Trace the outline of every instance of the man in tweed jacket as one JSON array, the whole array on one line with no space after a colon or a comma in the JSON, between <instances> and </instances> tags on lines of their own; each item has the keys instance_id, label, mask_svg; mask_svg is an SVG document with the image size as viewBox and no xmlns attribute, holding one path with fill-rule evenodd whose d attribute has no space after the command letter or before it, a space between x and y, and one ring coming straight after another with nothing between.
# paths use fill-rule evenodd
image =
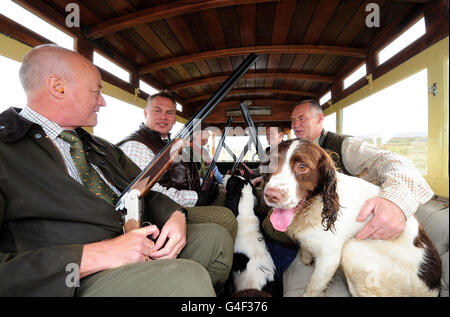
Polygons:
<instances>
[{"instance_id":1,"label":"man in tweed jacket","mask_svg":"<svg viewBox=\"0 0 450 317\"><path fill-rule=\"evenodd\" d=\"M318 102L314 100L305 100L296 106L291 113L291 126L297 137L305 138L318 144L323 148L336 152L340 158L339 164L344 173L361 177L368 181L381 186L382 190L378 197L368 200L362 208L358 217L358 221L363 221L372 213L373 217L357 235L356 239L391 239L400 235L404 230L407 218L411 217L416 212L418 207L431 199L434 193L423 177L410 161L398 154L376 148L370 145L365 141L358 138L331 133L324 130L323 125L324 115Z\"/></svg>"},{"instance_id":2,"label":"man in tweed jacket","mask_svg":"<svg viewBox=\"0 0 450 317\"><path fill-rule=\"evenodd\" d=\"M183 207L161 194L151 191L145 198L145 218L154 224L122 234L123 220L112 203L96 196L83 185L76 170L67 142L58 137L63 130L70 130L81 140L87 162L117 195L140 173L140 169L116 146L83 130L82 126L96 126L98 109L106 105L101 92L102 85L100 73L92 63L77 53L54 45L44 45L33 49L24 58L20 73L22 83L27 96L27 105L22 109L11 108L0 114L0 296L215 296L213 284L227 279L231 267L233 248L233 240L226 230L215 224L187 225ZM147 238L151 235L157 242Z\"/></svg>"}]
</instances>

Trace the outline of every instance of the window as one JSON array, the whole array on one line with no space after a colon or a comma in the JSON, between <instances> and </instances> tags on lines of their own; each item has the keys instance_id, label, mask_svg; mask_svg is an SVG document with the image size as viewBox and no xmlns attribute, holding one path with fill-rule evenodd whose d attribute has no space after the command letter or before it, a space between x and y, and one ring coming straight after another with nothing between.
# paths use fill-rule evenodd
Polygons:
<instances>
[{"instance_id":1,"label":"window","mask_svg":"<svg viewBox=\"0 0 450 317\"><path fill-rule=\"evenodd\" d=\"M93 63L104 70L121 79L127 82L131 81L130 80L130 73L121 67L112 62L108 59L104 57L100 54L94 51L93 58Z\"/></svg>"},{"instance_id":2,"label":"window","mask_svg":"<svg viewBox=\"0 0 450 317\"><path fill-rule=\"evenodd\" d=\"M248 135L244 134L245 130L238 126L233 128L229 135L226 137L225 142L226 144L236 157L239 157L245 146L246 146L250 139ZM243 159L244 162L259 162L259 158L257 154L257 150L254 144L252 142L246 154ZM260 143L263 150L269 146L266 136L266 128L262 127L258 130L259 136L258 138ZM222 149L218 159L219 162L232 162L234 161L232 157L226 149ZM220 141L221 135L214 134L214 147L217 147ZM208 142L209 150L212 146L212 141ZM214 131L213 127L209 127L207 130ZM283 140L287 140L287 135L284 135Z\"/></svg>"},{"instance_id":3,"label":"window","mask_svg":"<svg viewBox=\"0 0 450 317\"><path fill-rule=\"evenodd\" d=\"M410 44L419 38L426 33L425 22L424 18L422 18L406 31L401 34L398 38L393 41L378 53L378 61L380 65L405 48Z\"/></svg>"},{"instance_id":4,"label":"window","mask_svg":"<svg viewBox=\"0 0 450 317\"><path fill-rule=\"evenodd\" d=\"M428 171L428 109L427 68L379 92L343 109L343 133L366 139L371 144L383 149L398 153L410 159L422 174L426 175Z\"/></svg>"},{"instance_id":5,"label":"window","mask_svg":"<svg viewBox=\"0 0 450 317\"><path fill-rule=\"evenodd\" d=\"M367 71L366 70L366 65L364 64L356 70L347 77L344 80L344 89L348 88L350 86L361 78L366 75Z\"/></svg>"},{"instance_id":6,"label":"window","mask_svg":"<svg viewBox=\"0 0 450 317\"><path fill-rule=\"evenodd\" d=\"M144 109L104 94L104 96L107 106L105 107L101 107L98 116L98 122L94 129L94 134L103 138L114 144L120 141L133 132L138 129L140 124L145 121L144 114ZM171 131L171 135L175 136L177 132L183 128L185 125L177 121Z\"/></svg>"},{"instance_id":7,"label":"window","mask_svg":"<svg viewBox=\"0 0 450 317\"><path fill-rule=\"evenodd\" d=\"M332 114L325 116L323 123L323 126L326 131L334 132L335 134L336 130L336 112L332 113Z\"/></svg>"},{"instance_id":8,"label":"window","mask_svg":"<svg viewBox=\"0 0 450 317\"><path fill-rule=\"evenodd\" d=\"M19 70L21 63L0 55L0 70L1 68L0 84L2 95L0 106L0 113L10 107L15 107L22 108L26 105L27 101L24 91L20 82L19 75Z\"/></svg>"},{"instance_id":9,"label":"window","mask_svg":"<svg viewBox=\"0 0 450 317\"><path fill-rule=\"evenodd\" d=\"M112 143L117 143L130 134L139 128L140 123L144 121L144 111L143 109L117 99L107 95L103 95L107 105L106 107L101 107L98 116L98 122L94 129L94 134L103 138Z\"/></svg>"},{"instance_id":10,"label":"window","mask_svg":"<svg viewBox=\"0 0 450 317\"><path fill-rule=\"evenodd\" d=\"M329 91L321 97L319 101L320 105L323 105L331 99L331 91Z\"/></svg>"},{"instance_id":11,"label":"window","mask_svg":"<svg viewBox=\"0 0 450 317\"><path fill-rule=\"evenodd\" d=\"M152 87L152 86L141 80L139 80L139 87L141 91L145 92L150 95L151 95L155 94L159 92L158 90Z\"/></svg>"},{"instance_id":12,"label":"window","mask_svg":"<svg viewBox=\"0 0 450 317\"><path fill-rule=\"evenodd\" d=\"M56 27L50 24L44 20L38 17L29 11L10 0L2 0L2 3L0 7L0 13L12 20L37 33L55 43L65 48L73 50L75 42L73 37L70 36Z\"/></svg>"},{"instance_id":13,"label":"window","mask_svg":"<svg viewBox=\"0 0 450 317\"><path fill-rule=\"evenodd\" d=\"M170 132L172 138L173 137L184 127L184 126L185 125L177 121L172 128Z\"/></svg>"},{"instance_id":14,"label":"window","mask_svg":"<svg viewBox=\"0 0 450 317\"><path fill-rule=\"evenodd\" d=\"M225 143L235 155L237 157L239 157L244 148L249 141L250 140L249 136L227 136ZM257 151L255 146L252 142L250 147L249 147L247 152L243 159L244 162L250 162L259 161L259 157L256 155ZM223 148L218 159L219 162L232 162L234 161L231 155ZM266 137L260 135L259 140L261 143L262 149L265 149L268 145ZM220 137L222 136L215 136L214 142L216 148L219 143Z\"/></svg>"}]
</instances>

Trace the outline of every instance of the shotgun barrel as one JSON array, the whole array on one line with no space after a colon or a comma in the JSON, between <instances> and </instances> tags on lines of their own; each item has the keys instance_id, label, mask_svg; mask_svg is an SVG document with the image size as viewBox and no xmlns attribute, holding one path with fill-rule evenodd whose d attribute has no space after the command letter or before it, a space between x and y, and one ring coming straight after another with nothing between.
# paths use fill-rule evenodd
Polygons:
<instances>
[{"instance_id":1,"label":"shotgun barrel","mask_svg":"<svg viewBox=\"0 0 450 317\"><path fill-rule=\"evenodd\" d=\"M127 187L118 198L116 205L117 210L125 210L125 198L129 192L136 188L139 192L139 198L143 197L159 179L171 164L183 150L184 146L189 145L189 140L194 130L199 127L201 123L221 100L241 78L259 57L255 54L251 53L210 98L204 106L200 108L194 116L188 121L183 129L179 131L175 137L168 143Z\"/></svg>"},{"instance_id":2,"label":"shotgun barrel","mask_svg":"<svg viewBox=\"0 0 450 317\"><path fill-rule=\"evenodd\" d=\"M250 136L248 143L246 144L239 157L235 162L232 167L231 171L231 175L232 175L241 163L251 144L252 143L254 142L252 138ZM257 130L259 130L260 126L261 128L263 124L261 121L258 125Z\"/></svg>"},{"instance_id":3,"label":"shotgun barrel","mask_svg":"<svg viewBox=\"0 0 450 317\"><path fill-rule=\"evenodd\" d=\"M249 101L245 101L240 103L240 106L242 114L248 128L249 136L250 134L250 139L252 139L256 149L260 160L260 162L266 162L268 158L264 149L263 149L258 137L258 132L255 126L248 110L247 106L251 104L251 102Z\"/></svg>"},{"instance_id":4,"label":"shotgun barrel","mask_svg":"<svg viewBox=\"0 0 450 317\"><path fill-rule=\"evenodd\" d=\"M236 162L238 158L236 156L232 151L226 144L225 142L223 145L223 147L230 155L231 157L232 155L233 161L235 161Z\"/></svg>"},{"instance_id":5,"label":"shotgun barrel","mask_svg":"<svg viewBox=\"0 0 450 317\"><path fill-rule=\"evenodd\" d=\"M213 170L216 165L217 160L220 154L222 148L225 143L224 143L232 122L232 118L231 115L228 119L226 124L224 128L224 131L222 135L218 145L215 151L212 161L211 161L204 179L201 189L203 191L208 191L211 185L212 179L211 175Z\"/></svg>"}]
</instances>

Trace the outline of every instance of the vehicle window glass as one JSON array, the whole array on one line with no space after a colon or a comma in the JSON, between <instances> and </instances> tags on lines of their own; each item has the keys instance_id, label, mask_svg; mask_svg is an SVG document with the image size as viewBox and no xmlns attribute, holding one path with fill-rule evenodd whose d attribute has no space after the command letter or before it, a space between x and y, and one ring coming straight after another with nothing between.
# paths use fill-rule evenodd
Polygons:
<instances>
[{"instance_id":1,"label":"vehicle window glass","mask_svg":"<svg viewBox=\"0 0 450 317\"><path fill-rule=\"evenodd\" d=\"M428 145L428 107L427 68L387 88L343 109L343 133L359 137L380 148L396 152L410 159L423 175L427 175Z\"/></svg>"}]
</instances>

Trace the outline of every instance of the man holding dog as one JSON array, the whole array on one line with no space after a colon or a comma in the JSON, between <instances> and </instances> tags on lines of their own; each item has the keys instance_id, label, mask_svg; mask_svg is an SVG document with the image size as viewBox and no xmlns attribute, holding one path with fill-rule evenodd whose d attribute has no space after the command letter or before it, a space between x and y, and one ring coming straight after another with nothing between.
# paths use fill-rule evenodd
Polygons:
<instances>
[{"instance_id":1,"label":"man holding dog","mask_svg":"<svg viewBox=\"0 0 450 317\"><path fill-rule=\"evenodd\" d=\"M370 182L375 183L382 188L380 196L367 200L359 212L357 220L362 222L372 214L372 219L364 226L356 236L357 239L393 239L399 236L404 231L407 219L415 213L420 205L432 198L433 192L425 180L410 161L400 155L373 147L363 140L358 138L334 133L324 130L323 125L324 115L322 109L316 100L304 100L295 107L291 114L291 127L295 133L296 137L306 139L335 154L331 155L338 169L345 174L360 177ZM308 280L312 273L312 266L306 266L300 261L295 261L287 269L285 283L286 296L293 296L299 290L305 291ZM331 296L350 296L343 271L338 270L328 288L327 293ZM263 223L263 228L267 235L287 246L290 241L287 235L274 229L270 221L270 211ZM300 275L299 279L292 278Z\"/></svg>"},{"instance_id":2,"label":"man holding dog","mask_svg":"<svg viewBox=\"0 0 450 317\"><path fill-rule=\"evenodd\" d=\"M406 220L414 214L419 206L432 198L433 192L425 180L409 160L397 154L373 147L363 140L353 137L328 132L323 129L324 114L320 105L316 100L305 100L296 106L291 113L291 126L297 137L312 141L324 148L338 154L338 166L346 174L362 177L370 182L381 185L382 191L378 197L368 200L362 208L358 217L358 221L364 221L371 213L373 217L363 229L357 234L356 239L392 239L397 237L404 231Z\"/></svg>"},{"instance_id":3,"label":"man holding dog","mask_svg":"<svg viewBox=\"0 0 450 317\"><path fill-rule=\"evenodd\" d=\"M116 198L141 171L118 147L92 135L80 127L94 127L97 122L97 111L106 104L101 93L102 85L100 73L92 63L78 53L53 45L44 45L33 49L24 57L20 72L20 78L27 97L27 105L22 109L11 108L0 114L0 296L215 296L213 284L226 281L231 268L233 241L225 229L215 224L186 225L186 214L183 207L160 193L150 191L145 198L144 218L154 224L123 234L123 220L113 204Z\"/></svg>"}]
</instances>

